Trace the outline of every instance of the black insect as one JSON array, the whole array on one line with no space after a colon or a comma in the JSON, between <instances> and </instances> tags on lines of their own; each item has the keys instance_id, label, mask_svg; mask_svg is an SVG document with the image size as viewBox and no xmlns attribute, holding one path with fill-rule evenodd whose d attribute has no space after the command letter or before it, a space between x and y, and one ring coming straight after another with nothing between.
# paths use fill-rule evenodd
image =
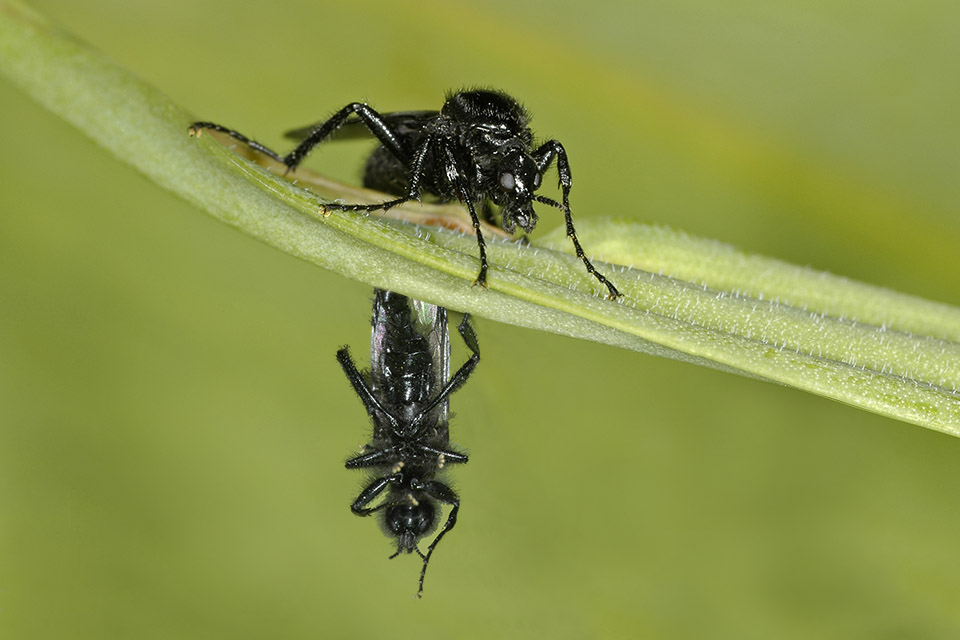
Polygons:
<instances>
[{"instance_id":1,"label":"black insect","mask_svg":"<svg viewBox=\"0 0 960 640\"><path fill-rule=\"evenodd\" d=\"M538 218L533 208L534 201L559 209L564 215L567 233L586 269L608 288L610 298L621 297L616 287L593 266L581 247L574 228L569 201L572 177L569 161L563 146L555 139L536 145L529 126L530 116L516 100L503 92L488 90L470 90L449 94L440 111L412 111L381 114L361 102L348 104L323 122L288 132L287 136L301 141L291 152L283 156L233 130L208 122L196 122L189 129L194 135L203 129L212 129L229 135L294 170L316 145L335 134L340 138L371 134L380 142L366 163L364 185L399 197L376 204L324 204L326 210L374 211L387 209L420 197L422 191L432 194L442 201L458 200L468 207L479 247L480 269L475 284L485 286L488 265L477 205L491 202L499 207L502 228L512 234L517 226L529 233L535 228ZM561 202L535 193L555 158L562 197Z\"/></svg>"},{"instance_id":2,"label":"black insect","mask_svg":"<svg viewBox=\"0 0 960 640\"><path fill-rule=\"evenodd\" d=\"M361 453L345 462L348 469L371 469L376 475L350 506L353 513L364 517L379 511L384 532L397 540L396 552L391 557L416 551L423 561L417 596L421 597L425 574L432 553L441 540L456 524L460 503L457 493L437 477L447 465L467 463L467 455L451 447L449 440L448 417L449 396L464 384L479 362L479 350L476 336L465 315L458 330L473 355L449 378L450 345L446 309L378 288L375 292L371 349L371 367L369 372L359 372L346 347L338 351L337 359L372 419L373 436ZM443 504L452 507L445 523L423 554L417 543L437 526ZM382 500L375 506L369 506L382 495Z\"/></svg>"}]
</instances>

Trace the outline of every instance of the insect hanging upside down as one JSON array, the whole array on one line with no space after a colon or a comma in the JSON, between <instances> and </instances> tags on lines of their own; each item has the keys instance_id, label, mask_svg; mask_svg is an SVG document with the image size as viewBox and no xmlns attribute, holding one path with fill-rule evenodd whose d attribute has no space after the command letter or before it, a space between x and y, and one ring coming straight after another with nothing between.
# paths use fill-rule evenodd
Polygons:
<instances>
[{"instance_id":1,"label":"insect hanging upside down","mask_svg":"<svg viewBox=\"0 0 960 640\"><path fill-rule=\"evenodd\" d=\"M607 287L610 299L620 298L619 290L589 261L575 233L569 201L572 179L568 157L560 141L551 139L536 146L529 125L530 117L518 101L503 92L488 90L469 90L450 94L440 111L408 111L381 114L363 103L350 103L322 122L288 132L286 136L301 141L293 150L283 156L236 131L211 122L195 122L189 132L197 136L204 128L224 133L285 165L292 172L317 145L331 136L342 138L372 134L380 143L365 163L364 186L399 196L377 204L323 204L324 210L376 211L388 209L430 193L442 201L458 200L467 206L479 246L480 268L475 284L486 287L488 260L477 207L488 201L499 207L502 228L512 234L518 226L525 232L532 232L539 220L532 203L536 202L559 209L564 215L566 231L587 271ZM536 193L543 183L543 175L555 160L559 177L560 201Z\"/></svg>"},{"instance_id":2,"label":"insect hanging upside down","mask_svg":"<svg viewBox=\"0 0 960 640\"><path fill-rule=\"evenodd\" d=\"M373 435L360 454L347 460L346 468L371 470L373 478L351 505L352 512L361 516L379 514L384 532L396 540L396 551L391 557L416 552L423 560L417 596L421 596L428 563L439 542L456 525L460 504L460 496L440 477L446 467L467 462L468 456L452 447L449 441L449 397L467 381L480 359L476 335L466 315L457 329L472 354L453 375L449 375L450 345L446 309L377 288L374 299L371 346L371 366L369 371L359 371L346 347L338 351L337 359L372 420ZM423 553L418 542L437 526L443 506L451 507L447 520Z\"/></svg>"}]
</instances>

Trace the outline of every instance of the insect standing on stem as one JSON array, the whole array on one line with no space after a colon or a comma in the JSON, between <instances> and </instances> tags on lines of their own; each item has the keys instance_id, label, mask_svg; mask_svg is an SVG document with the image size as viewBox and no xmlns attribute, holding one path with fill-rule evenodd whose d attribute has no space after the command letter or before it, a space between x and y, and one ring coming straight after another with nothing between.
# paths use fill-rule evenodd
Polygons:
<instances>
[{"instance_id":1,"label":"insect standing on stem","mask_svg":"<svg viewBox=\"0 0 960 640\"><path fill-rule=\"evenodd\" d=\"M567 153L559 141L552 139L537 145L529 126L530 116L514 98L502 92L490 90L468 90L449 94L440 111L412 111L381 114L363 103L348 104L326 120L286 133L301 142L290 152L283 156L235 131L210 122L195 122L189 129L194 136L206 128L225 133L294 170L317 145L335 134L340 138L371 134L381 143L366 161L364 185L399 197L375 204L324 204L324 210L376 211L386 210L419 197L423 191L434 195L441 201L459 200L467 206L478 241L480 269L474 284L486 286L488 263L477 207L487 201L499 206L502 228L512 234L518 225L524 232L532 232L538 220L533 201L562 210L567 234L586 269L607 287L610 299L621 297L615 286L593 266L581 247L574 228L569 201L572 177ZM561 201L534 193L542 185L543 175L556 159Z\"/></svg>"},{"instance_id":2,"label":"insect standing on stem","mask_svg":"<svg viewBox=\"0 0 960 640\"><path fill-rule=\"evenodd\" d=\"M353 513L364 517L379 511L384 532L396 540L396 551L390 558L415 551L423 561L417 596L421 596L427 567L434 550L441 540L456 524L460 503L458 494L437 476L448 465L467 463L467 455L451 447L449 440L448 415L449 397L466 382L479 361L479 350L476 336L467 316L460 323L458 331L473 355L449 378L450 347L446 309L376 288L373 310L370 371L359 372L346 347L338 351L336 358L374 423L372 438L360 454L346 461L347 469L371 469L375 476L350 506ZM447 520L423 554L417 542L436 527L443 504L452 507ZM377 506L368 506L382 496Z\"/></svg>"}]
</instances>

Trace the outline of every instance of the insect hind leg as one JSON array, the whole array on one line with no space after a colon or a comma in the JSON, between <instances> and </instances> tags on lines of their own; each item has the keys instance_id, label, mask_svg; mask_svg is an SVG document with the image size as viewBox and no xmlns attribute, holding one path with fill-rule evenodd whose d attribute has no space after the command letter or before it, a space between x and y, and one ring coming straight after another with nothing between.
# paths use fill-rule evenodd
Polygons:
<instances>
[{"instance_id":1,"label":"insect hind leg","mask_svg":"<svg viewBox=\"0 0 960 640\"><path fill-rule=\"evenodd\" d=\"M377 211L385 211L409 201L413 198L403 197L383 202L371 204L361 204L325 203L320 206L322 212L326 214L330 211L336 210L341 211L366 211L370 212Z\"/></svg>"},{"instance_id":2,"label":"insect hind leg","mask_svg":"<svg viewBox=\"0 0 960 640\"><path fill-rule=\"evenodd\" d=\"M204 130L209 130L225 134L280 163L284 163L284 157L263 144L251 139L237 131L215 123L209 122L193 122L188 129L189 135L193 137L199 137Z\"/></svg>"}]
</instances>

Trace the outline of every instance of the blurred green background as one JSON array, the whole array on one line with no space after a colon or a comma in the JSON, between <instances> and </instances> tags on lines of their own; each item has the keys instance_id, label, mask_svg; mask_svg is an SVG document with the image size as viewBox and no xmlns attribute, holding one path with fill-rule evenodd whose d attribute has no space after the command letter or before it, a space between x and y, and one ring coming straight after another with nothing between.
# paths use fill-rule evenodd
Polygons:
<instances>
[{"instance_id":1,"label":"blurred green background","mask_svg":"<svg viewBox=\"0 0 960 640\"><path fill-rule=\"evenodd\" d=\"M422 602L411 601L420 564L411 556L386 561L393 549L374 522L353 517L348 508L364 479L341 464L368 434L368 420L333 357L345 343L365 362L371 291L248 239L162 191L3 83L0 111L0 633L4 638L252 638L383 637L722 638L956 638L960 632L960 441L796 391L691 366L476 319L484 359L472 381L454 397L454 438L472 457L452 478L463 499L460 523L435 554ZM540 136L560 138L571 156L577 219L620 216L661 223L749 250L960 305L960 131L959 4L945 1L897 2L592 2L563 9L550 2L324 3L148 2L37 0L32 5L163 90L197 116L229 125L285 150L280 131L319 119L349 101L362 99L383 110L438 108L447 89L478 85L501 87L526 102ZM342 143L318 152L310 166L355 182L368 144ZM559 224L546 213L542 229Z\"/></svg>"}]
</instances>

